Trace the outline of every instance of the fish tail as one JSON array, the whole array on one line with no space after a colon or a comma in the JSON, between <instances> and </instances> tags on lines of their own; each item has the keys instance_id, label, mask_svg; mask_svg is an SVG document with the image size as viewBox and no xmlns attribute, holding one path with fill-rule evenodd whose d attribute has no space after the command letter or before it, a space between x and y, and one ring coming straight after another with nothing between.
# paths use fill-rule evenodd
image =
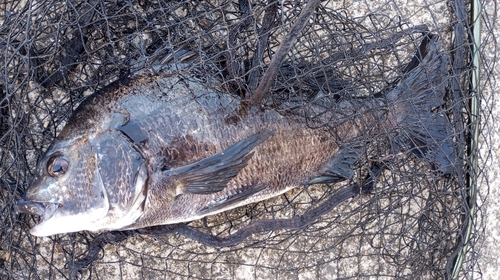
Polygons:
<instances>
[{"instance_id":1,"label":"fish tail","mask_svg":"<svg viewBox=\"0 0 500 280\"><path fill-rule=\"evenodd\" d=\"M451 173L455 157L454 143L451 124L442 107L444 103L444 97L448 83L448 69L449 57L440 52L441 45L437 40L437 36L428 35L429 40L423 41L427 44L420 51L421 60L419 64L408 72L405 78L386 96L390 109L390 121L397 127L399 132L394 140L399 147L409 150L417 156L430 162L434 168L444 173Z\"/></svg>"}]
</instances>

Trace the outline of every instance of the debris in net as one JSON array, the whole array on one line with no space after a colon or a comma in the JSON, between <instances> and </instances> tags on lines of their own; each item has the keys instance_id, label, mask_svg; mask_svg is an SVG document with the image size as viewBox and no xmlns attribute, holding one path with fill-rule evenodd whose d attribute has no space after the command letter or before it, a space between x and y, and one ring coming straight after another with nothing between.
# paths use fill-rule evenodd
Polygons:
<instances>
[{"instance_id":1,"label":"debris in net","mask_svg":"<svg viewBox=\"0 0 500 280\"><path fill-rule=\"evenodd\" d=\"M261 29L259 31L259 35L257 38L257 43L255 47L255 52L251 60L251 65L250 70L248 76L248 90L247 92L251 93L255 91L258 85L261 76L264 53L268 47L270 33L272 29L276 24L275 20L278 12L278 1L270 0L265 11L264 18ZM251 95L247 94L247 98Z\"/></svg>"},{"instance_id":2,"label":"debris in net","mask_svg":"<svg viewBox=\"0 0 500 280\"><path fill-rule=\"evenodd\" d=\"M251 106L261 106L262 101L269 92L272 84L276 77L277 71L279 67L292 47L300 33L306 24L314 10L319 6L321 0L309 0L300 13L290 30L284 38L275 54L273 56L264 74L261 79L257 88L254 93L250 96L248 101Z\"/></svg>"},{"instance_id":3,"label":"debris in net","mask_svg":"<svg viewBox=\"0 0 500 280\"><path fill-rule=\"evenodd\" d=\"M244 80L240 78L244 76L242 70L236 58L237 42L237 37L241 31L247 28L254 20L251 14L250 4L248 0L240 0L238 6L240 10L241 14L241 20L230 29L227 37L227 50L225 53L225 58L227 66L228 71L227 72L229 77L236 82L237 91L245 91L246 87L244 84Z\"/></svg>"}]
</instances>

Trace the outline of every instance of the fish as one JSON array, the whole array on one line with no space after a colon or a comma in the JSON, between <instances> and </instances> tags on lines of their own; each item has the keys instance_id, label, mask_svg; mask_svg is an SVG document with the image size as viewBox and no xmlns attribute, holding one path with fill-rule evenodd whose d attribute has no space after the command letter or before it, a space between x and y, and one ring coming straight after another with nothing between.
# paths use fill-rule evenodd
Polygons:
<instances>
[{"instance_id":1,"label":"fish","mask_svg":"<svg viewBox=\"0 0 500 280\"><path fill-rule=\"evenodd\" d=\"M280 114L277 110L265 107L246 107L240 98L211 86L213 79L193 74L189 67L174 64L159 70L145 71L131 74L114 82L91 95L79 105L61 131L38 162L31 184L17 204L18 212L41 216L40 222L29 231L34 236L47 236L79 231L130 230L154 226L187 222L276 196L303 185L335 183L354 177L353 166L363 154L363 137L392 133L402 147L411 151L420 158L432 163L443 173L451 172L455 159L450 123L443 110L436 109L443 105L446 90L448 57L440 52L440 42L434 38L428 42L427 51L420 64L407 73L392 90L384 96L360 101L344 101L332 110L329 129L312 129L300 114Z\"/></svg>"}]
</instances>

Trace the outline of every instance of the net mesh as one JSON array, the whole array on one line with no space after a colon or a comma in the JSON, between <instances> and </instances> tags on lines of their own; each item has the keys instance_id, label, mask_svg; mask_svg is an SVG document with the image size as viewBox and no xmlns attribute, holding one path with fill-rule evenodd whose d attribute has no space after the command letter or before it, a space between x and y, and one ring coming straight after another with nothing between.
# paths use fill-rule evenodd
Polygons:
<instances>
[{"instance_id":1,"label":"net mesh","mask_svg":"<svg viewBox=\"0 0 500 280\"><path fill-rule=\"evenodd\" d=\"M378 278L437 279L451 277L458 266L458 278L480 278L476 246L484 225L475 199L484 202L484 194L471 189L471 182L482 181L482 170L475 169L474 160L479 151L470 145L476 123L470 104L475 93L470 79L474 69L471 59L472 36L471 3L459 1L321 1L306 19L304 27L296 31L295 24L307 5L305 1L101 1L10 1L0 3L0 243L0 274L2 279L67 279L74 265L91 253L97 257L75 275L82 279L228 279L249 279ZM451 57L445 108L453 127L453 137L458 160L450 177L429 170L429 165L408 152L395 153L386 136L370 139L363 164L357 164L355 180L335 185L314 185L297 188L274 198L194 221L169 234L126 233L122 236L83 232L41 238L30 235L29 230L39 219L16 211L14 206L28 186L37 162L75 109L86 96L127 74L159 65L189 62L194 65L193 75L218 77L218 88L245 98L257 93L271 61L294 31L296 39L280 61L269 90L262 102L286 115L301 112L322 120L333 109L317 110L309 105L323 98L335 104L354 99L363 100L383 95L396 86L428 32L438 36L444 53ZM385 166L370 191L343 202L300 229L284 229L258 232L232 246L213 246L206 240L223 240L259 220L303 217L325 205L340 186L362 181L375 163L383 161ZM324 129L333 123L328 121L311 121L309 125ZM481 86L488 87L495 81L484 71ZM483 26L486 43L490 42L492 26ZM478 112L483 119L491 119L488 111ZM490 23L494 15L484 13L483 17Z\"/></svg>"}]
</instances>

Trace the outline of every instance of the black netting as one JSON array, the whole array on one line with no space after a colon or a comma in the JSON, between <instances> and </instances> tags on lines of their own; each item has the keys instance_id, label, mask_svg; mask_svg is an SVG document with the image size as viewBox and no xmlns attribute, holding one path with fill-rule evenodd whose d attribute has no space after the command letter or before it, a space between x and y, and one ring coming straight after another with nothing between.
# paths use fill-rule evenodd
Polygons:
<instances>
[{"instance_id":1,"label":"black netting","mask_svg":"<svg viewBox=\"0 0 500 280\"><path fill-rule=\"evenodd\" d=\"M461 1L312 1L308 4L303 1L110 1L98 0L76 1L6 1L0 5L0 279L67 279L76 266L85 265L76 276L85 279L249 279L404 278L409 279L480 278L476 244L483 226L476 200L485 198L474 188L483 175L477 164L478 115L487 120L492 116L476 107L476 82L487 88L493 81L487 74L492 65L484 64L485 72L475 81L474 47L485 47L475 45L472 15L475 4ZM450 58L446 66L446 92L444 103L436 108L450 120L455 159L452 171L444 175L423 159L421 143L401 144L408 141L390 134L368 135L356 140L366 144L363 159L354 165L355 177L342 183L299 187L277 197L177 226L111 234L80 232L40 238L30 235L29 229L39 221L37 217L16 212L15 205L26 190L33 176L37 161L64 126L72 112L85 97L128 74L169 64L190 64L190 73L199 80L212 76L219 82L210 85L219 91L254 100L285 115L303 119L311 127L328 130L351 121L359 110L395 89L421 61L430 39L441 43L439 54ZM252 225L268 219L293 221L291 228L263 224L264 230L253 230ZM356 184L358 196L338 202L339 189ZM491 41L491 28L487 22L483 37L486 43ZM491 23L496 15L491 11L482 17ZM296 24L310 8L302 29ZM275 73L270 72L278 56ZM241 236L246 228L251 234Z\"/></svg>"}]
</instances>

